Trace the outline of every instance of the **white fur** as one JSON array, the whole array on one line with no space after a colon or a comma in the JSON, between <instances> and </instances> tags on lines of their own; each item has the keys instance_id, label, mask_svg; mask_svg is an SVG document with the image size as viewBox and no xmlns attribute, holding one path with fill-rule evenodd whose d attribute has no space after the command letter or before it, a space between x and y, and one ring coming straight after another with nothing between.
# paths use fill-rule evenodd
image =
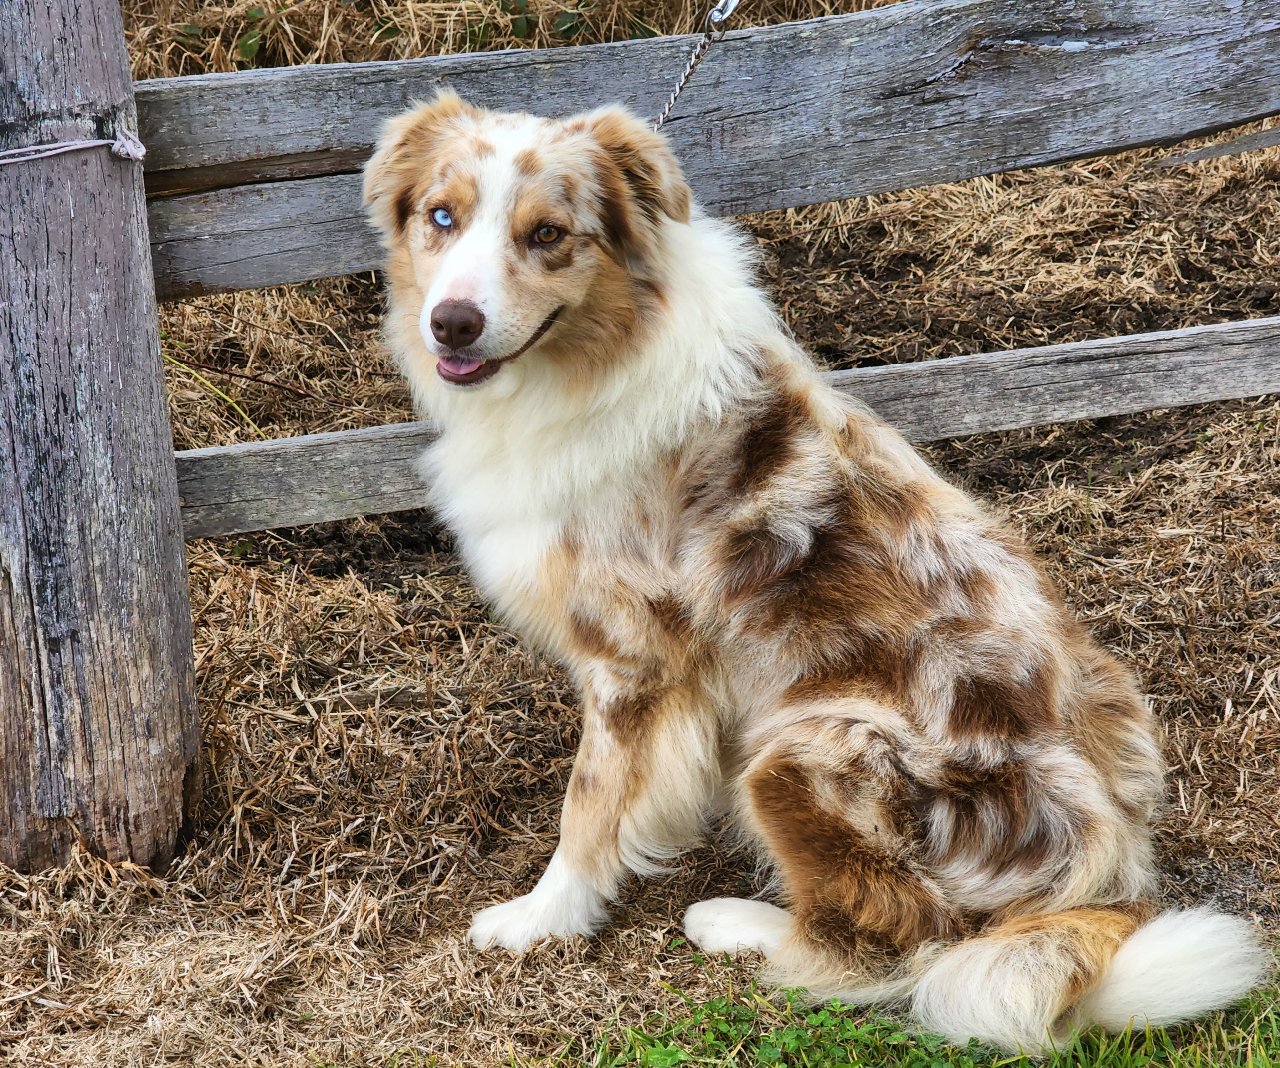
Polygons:
<instances>
[{"instance_id":1,"label":"white fur","mask_svg":"<svg viewBox=\"0 0 1280 1068\"><path fill-rule=\"evenodd\" d=\"M418 326L427 350L438 355L444 350L436 343L429 324L432 312L442 300L468 301L478 307L485 317L484 331L468 352L486 359L502 359L525 343L551 309L532 309L523 302L507 299L502 253L511 243L510 205L516 153L537 146L545 135L546 121L530 117L513 128L493 128L486 130L486 139L495 151L471 161L477 183L477 216L469 221L440 262L437 273L426 293ZM423 210L429 215L432 206L426 203Z\"/></svg>"},{"instance_id":2,"label":"white fur","mask_svg":"<svg viewBox=\"0 0 1280 1068\"><path fill-rule=\"evenodd\" d=\"M707 953L737 955L744 952L758 952L767 957L774 955L791 927L792 919L787 911L765 902L745 899L723 898L703 901L690 906L685 915L683 925L689 939Z\"/></svg>"},{"instance_id":3,"label":"white fur","mask_svg":"<svg viewBox=\"0 0 1280 1068\"><path fill-rule=\"evenodd\" d=\"M487 949L500 946L513 952L522 952L532 944L549 936L564 938L579 935L590 936L608 920L603 896L590 881L571 872L557 850L534 890L526 895L481 911L474 916L467 938L478 949Z\"/></svg>"},{"instance_id":4,"label":"white fur","mask_svg":"<svg viewBox=\"0 0 1280 1068\"><path fill-rule=\"evenodd\" d=\"M634 351L618 353L609 373L585 376L544 356L537 345L482 384L459 388L442 381L435 371L435 347L424 318L440 299L471 299L487 316L480 354L498 356L526 338L537 322L515 321L496 274L505 216L516 179L512 156L529 138L516 130L485 160L481 180L481 213L451 250L426 295L421 319L392 319L387 328L420 407L443 431L422 460L439 514L456 533L464 561L480 588L538 639L535 621L519 618L518 604L536 582L540 561L569 525L624 539L634 525L627 513L661 456L720 419L754 383L755 362L762 341L788 347L776 314L751 279L753 259L743 237L729 225L696 214L688 225L666 220L657 237L655 281L666 295L653 321L633 339ZM605 898L614 888L573 876L558 853L532 894L477 913L468 937L479 949L500 946L518 952L547 935L589 934L606 920ZM617 831L620 862L645 873L690 844L716 780L715 744L684 736L678 748L694 766L686 781L638 798ZM611 696L607 680L592 679L605 705Z\"/></svg>"},{"instance_id":5,"label":"white fur","mask_svg":"<svg viewBox=\"0 0 1280 1068\"><path fill-rule=\"evenodd\" d=\"M912 1010L925 1028L961 1045L972 1037L1001 1048L1038 1057L1065 1035L1053 1027L1063 1008L1062 999L1077 966L1068 952L1049 939L1004 939L993 937L976 937L946 950L937 956L918 981L912 996Z\"/></svg>"},{"instance_id":6,"label":"white fur","mask_svg":"<svg viewBox=\"0 0 1280 1068\"><path fill-rule=\"evenodd\" d=\"M537 347L482 384L459 389L440 380L417 332L395 338L397 349L417 351L419 359L403 359L420 406L445 431L423 458L433 498L444 520L455 531L468 568L484 592L505 607L534 577L538 561L571 519L592 517L591 530L617 529L607 518L622 501L631 500L660 453L680 446L695 430L715 422L751 384L754 354L764 338L788 345L763 294L751 284L748 257L739 234L718 221L697 217L688 225L669 222L662 231L666 302L658 320L636 340L637 352L619 357L615 370L589 385L569 380L571 371L542 357Z\"/></svg>"},{"instance_id":7,"label":"white fur","mask_svg":"<svg viewBox=\"0 0 1280 1068\"><path fill-rule=\"evenodd\" d=\"M1205 909L1168 912L1145 924L1121 945L1100 982L1073 1007L1063 1003L1077 968L1070 954L1054 937L977 937L937 953L918 980L912 998L912 1009L924 1027L960 1044L973 1037L1008 1050L1039 1056L1068 1037L1072 1025L1082 1029L1095 1024L1111 1031L1173 1024L1231 1004L1257 985L1269 971L1272 963L1247 921Z\"/></svg>"},{"instance_id":8,"label":"white fur","mask_svg":"<svg viewBox=\"0 0 1280 1068\"><path fill-rule=\"evenodd\" d=\"M1273 965L1269 954L1259 943L1252 925L1243 919L1201 908L1163 913L1140 928L1120 947L1101 982L1080 1000L1077 1011L1082 1024L1095 1023L1110 1031L1120 1031L1131 1025L1136 1029L1172 1024L1234 1003L1265 978Z\"/></svg>"}]
</instances>

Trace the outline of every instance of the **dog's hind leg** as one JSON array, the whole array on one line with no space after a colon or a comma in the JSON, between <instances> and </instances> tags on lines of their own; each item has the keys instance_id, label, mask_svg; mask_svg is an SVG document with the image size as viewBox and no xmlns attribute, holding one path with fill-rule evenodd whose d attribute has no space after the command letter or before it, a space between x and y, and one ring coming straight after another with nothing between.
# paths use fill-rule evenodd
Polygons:
<instances>
[{"instance_id":1,"label":"dog's hind leg","mask_svg":"<svg viewBox=\"0 0 1280 1068\"><path fill-rule=\"evenodd\" d=\"M883 732L854 717L832 716L789 724L786 739L766 746L752 761L741 783L749 822L776 868L790 908L788 912L758 903L725 899L701 902L686 913L685 928L691 939L709 951L757 949L770 960L768 977L782 984L807 987L816 997L838 993L870 999L899 996L909 989L905 965L916 948L957 935L957 921L940 892L914 858L914 834L892 748Z\"/></svg>"},{"instance_id":2,"label":"dog's hind leg","mask_svg":"<svg viewBox=\"0 0 1280 1068\"><path fill-rule=\"evenodd\" d=\"M516 952L548 936L592 935L608 918L606 902L614 897L628 869L644 875L661 869L660 863L695 844L719 780L718 730L715 713L696 687L680 685L607 701L590 691L585 695L583 735L564 802L560 843L544 875L530 894L477 913L468 936L479 949L500 946Z\"/></svg>"}]
</instances>

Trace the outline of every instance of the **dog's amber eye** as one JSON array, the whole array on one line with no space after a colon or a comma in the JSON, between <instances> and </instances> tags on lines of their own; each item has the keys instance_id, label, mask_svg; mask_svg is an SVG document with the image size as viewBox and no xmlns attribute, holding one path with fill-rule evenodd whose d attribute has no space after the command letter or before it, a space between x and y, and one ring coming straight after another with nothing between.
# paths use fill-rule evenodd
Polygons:
<instances>
[{"instance_id":1,"label":"dog's amber eye","mask_svg":"<svg viewBox=\"0 0 1280 1068\"><path fill-rule=\"evenodd\" d=\"M544 225L534 232L534 242L541 245L550 245L556 243L562 236L560 229L552 225Z\"/></svg>"}]
</instances>

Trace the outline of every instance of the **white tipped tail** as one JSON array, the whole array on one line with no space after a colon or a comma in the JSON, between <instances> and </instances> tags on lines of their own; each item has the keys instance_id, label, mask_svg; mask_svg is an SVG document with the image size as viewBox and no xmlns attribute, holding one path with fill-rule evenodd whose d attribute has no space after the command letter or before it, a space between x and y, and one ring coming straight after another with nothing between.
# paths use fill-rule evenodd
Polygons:
<instances>
[{"instance_id":1,"label":"white tipped tail","mask_svg":"<svg viewBox=\"0 0 1280 1068\"><path fill-rule=\"evenodd\" d=\"M1164 913L1139 928L1119 948L1099 983L1078 1001L1077 1012L1081 1026L1092 1023L1117 1032L1133 1024L1134 1030L1175 1023L1233 1004L1261 982L1272 968L1270 954L1259 944L1253 926L1243 919L1202 908Z\"/></svg>"},{"instance_id":2,"label":"white tipped tail","mask_svg":"<svg viewBox=\"0 0 1280 1068\"><path fill-rule=\"evenodd\" d=\"M989 935L972 938L943 951L929 964L912 993L912 1011L925 1029L940 1034L959 1046L974 1038L1010 1052L1037 1056L1048 1052L1053 1043L1065 1036L1053 1030L1061 1012L1064 993L1077 966L1068 948L1053 937L1007 938Z\"/></svg>"},{"instance_id":3,"label":"white tipped tail","mask_svg":"<svg viewBox=\"0 0 1280 1068\"><path fill-rule=\"evenodd\" d=\"M923 969L912 994L912 1009L923 1026L961 1044L972 1037L1010 1051L1040 1056L1069 1037L1072 1026L1082 1031L1094 1023L1112 1032L1171 1024L1232 1004L1261 982L1271 969L1271 959L1247 921L1205 909L1169 912L1149 921L1126 938L1115 928L1124 915L1104 909L1086 909L1017 919L936 953ZM1084 994L1071 1003L1082 982L1090 983Z\"/></svg>"}]
</instances>

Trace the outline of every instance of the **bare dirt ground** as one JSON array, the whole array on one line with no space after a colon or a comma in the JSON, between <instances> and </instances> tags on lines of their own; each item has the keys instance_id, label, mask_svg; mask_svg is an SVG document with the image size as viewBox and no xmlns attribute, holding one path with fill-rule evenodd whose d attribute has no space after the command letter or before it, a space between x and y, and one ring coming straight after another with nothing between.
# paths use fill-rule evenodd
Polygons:
<instances>
[{"instance_id":1,"label":"bare dirt ground","mask_svg":"<svg viewBox=\"0 0 1280 1068\"><path fill-rule=\"evenodd\" d=\"M189 551L201 709L210 768L197 834L166 878L84 857L73 869L28 877L0 870L0 1058L15 1066L271 1065L510 1064L590 1047L594 1035L749 981L751 967L702 962L677 940L679 914L694 899L759 889L751 859L708 844L659 879L631 883L608 931L595 943L543 946L521 960L472 953L461 939L473 910L530 888L554 846L558 809L578 734L577 701L562 675L493 621L427 514L406 514L191 543ZM1215 901L1271 927L1280 922L1280 766L1280 400L1266 398L942 442L927 449L934 462L1000 508L1036 547L1093 632L1140 671L1165 728L1170 788L1157 831L1169 901ZM827 366L895 362L1278 313L1280 148L1165 171L1146 168L1158 151L744 220L761 241L764 276L797 334ZM364 277L190 301L161 309L178 449L411 418L405 393L377 343L377 281ZM141 4L125 10L133 30L205 18L245 18L249 8ZM156 67L152 46L171 31L152 28L135 57ZM350 20L375 8L332 4L323 9Z\"/></svg>"}]
</instances>

